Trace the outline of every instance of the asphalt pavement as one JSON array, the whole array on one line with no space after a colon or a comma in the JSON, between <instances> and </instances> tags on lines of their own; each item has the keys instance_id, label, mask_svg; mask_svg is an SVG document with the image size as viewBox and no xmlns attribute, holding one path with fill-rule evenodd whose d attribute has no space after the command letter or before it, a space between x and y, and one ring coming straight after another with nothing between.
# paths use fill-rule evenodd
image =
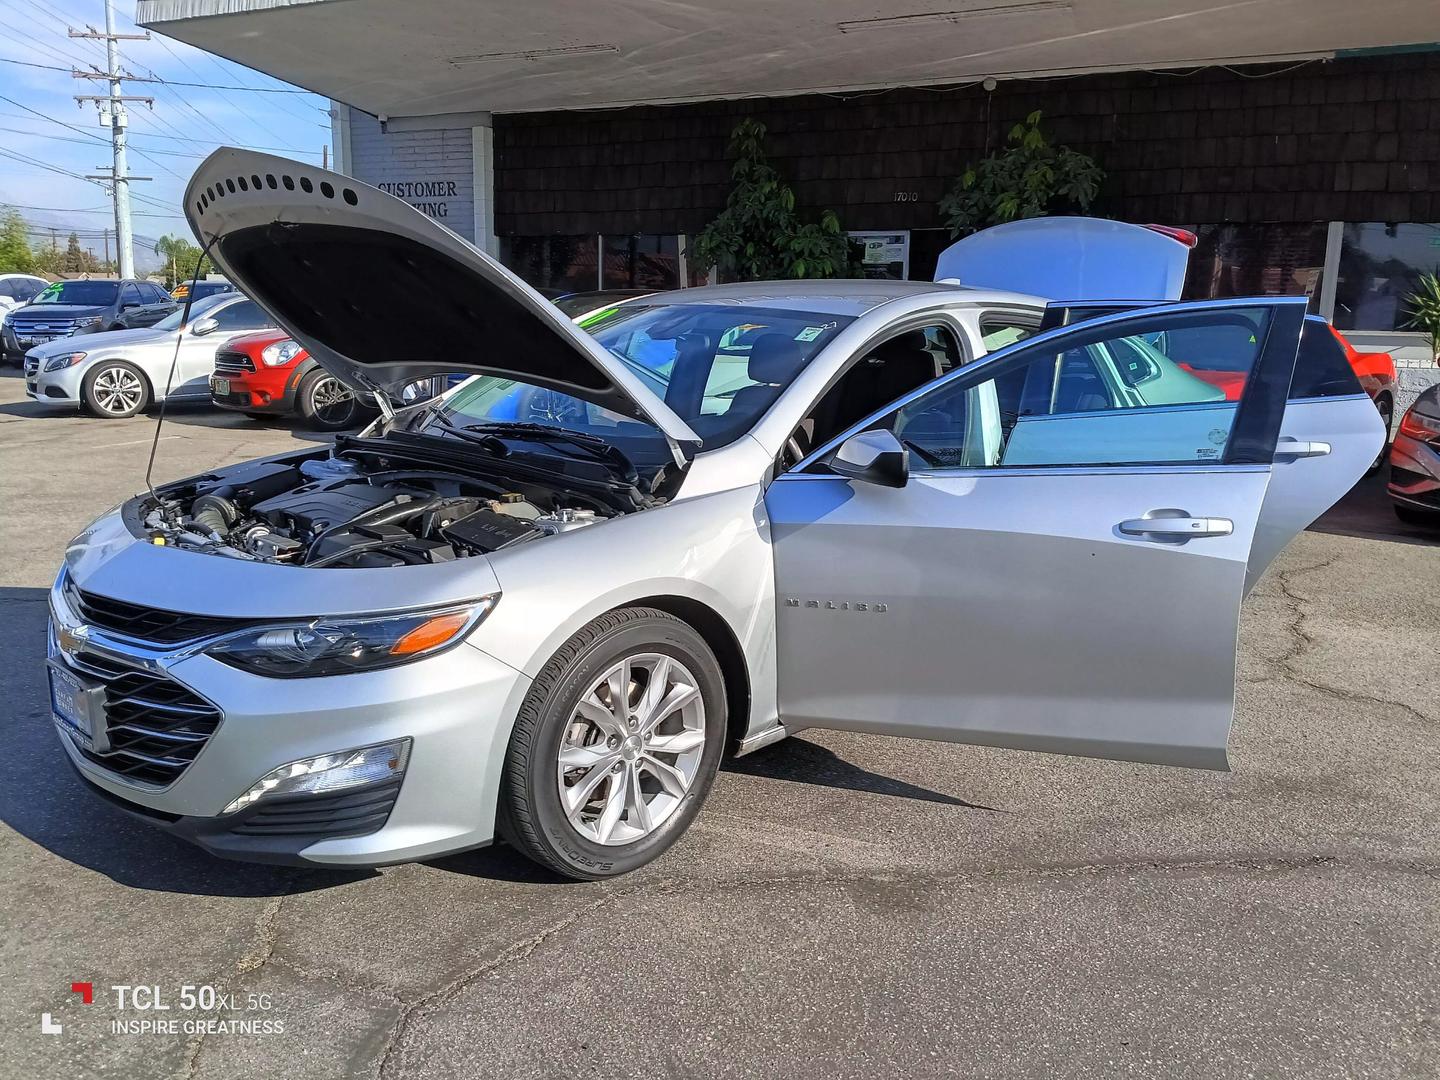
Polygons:
<instances>
[{"instance_id":1,"label":"asphalt pavement","mask_svg":"<svg viewBox=\"0 0 1440 1080\"><path fill-rule=\"evenodd\" d=\"M1200 772L813 731L726 765L695 828L669 855L637 874L604 884L564 884L499 846L423 864L341 874L226 863L120 816L73 780L52 732L43 665L46 591L70 536L141 486L154 420L102 421L51 412L24 400L19 378L0 371L0 731L0 1076L124 1078L522 1076L759 1077L1436 1077L1440 1061L1440 535L1398 526L1374 477L1283 553L1245 604L1231 774ZM158 442L157 481L280 450L314 435L192 406L172 411ZM167 1010L120 1009L113 986L155 986ZM212 1007L184 1008L184 987L215 987ZM193 1022L234 1020L249 1028L198 1030ZM70 985L92 983L91 1005ZM114 1030L144 1020L160 1030Z\"/></svg>"}]
</instances>

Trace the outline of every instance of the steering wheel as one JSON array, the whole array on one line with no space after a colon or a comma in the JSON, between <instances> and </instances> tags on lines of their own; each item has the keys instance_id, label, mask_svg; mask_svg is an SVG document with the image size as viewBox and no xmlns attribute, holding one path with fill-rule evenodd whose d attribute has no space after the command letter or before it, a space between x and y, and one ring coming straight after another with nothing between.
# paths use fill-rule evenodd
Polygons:
<instances>
[{"instance_id":1,"label":"steering wheel","mask_svg":"<svg viewBox=\"0 0 1440 1080\"><path fill-rule=\"evenodd\" d=\"M538 387L533 387L526 390L516 409L517 419L527 422L548 422L564 426L584 425L588 418L584 402L560 392Z\"/></svg>"}]
</instances>

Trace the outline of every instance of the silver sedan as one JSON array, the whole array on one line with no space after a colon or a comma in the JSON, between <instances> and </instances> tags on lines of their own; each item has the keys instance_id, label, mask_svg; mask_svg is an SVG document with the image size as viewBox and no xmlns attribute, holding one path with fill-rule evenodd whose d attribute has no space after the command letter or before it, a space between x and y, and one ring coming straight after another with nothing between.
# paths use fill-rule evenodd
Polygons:
<instances>
[{"instance_id":1,"label":"silver sedan","mask_svg":"<svg viewBox=\"0 0 1440 1080\"><path fill-rule=\"evenodd\" d=\"M173 483L114 510L72 542L51 594L50 670L56 733L84 781L140 818L230 858L358 866L427 858L503 839L572 878L607 878L657 858L699 814L724 752L748 753L810 726L1212 769L1226 768L1240 599L1278 550L1364 474L1383 438L1376 412L1356 382L1289 398L1306 309L1303 297L1131 305L1113 315L1050 305L1039 295L974 286L878 281L768 282L680 291L633 300L580 330L497 262L396 199L345 177L264 155L226 149L207 159L186 193L191 223L222 269L335 375L376 394L386 414L358 437ZM1090 264L1113 269L1143 263L1144 229L1102 222ZM474 376L436 401L395 411L387 390L457 369ZM356 307L356 283L386 279L394 303Z\"/></svg>"},{"instance_id":2,"label":"silver sedan","mask_svg":"<svg viewBox=\"0 0 1440 1080\"><path fill-rule=\"evenodd\" d=\"M209 400L209 378L218 346L235 337L275 325L272 318L254 301L234 291L201 299L190 308L188 325L183 324L184 306L151 327L106 332L73 339L63 338L34 347L24 357L27 396L45 404L79 406L94 415L107 418L128 417L165 398L167 386L172 399Z\"/></svg>"}]
</instances>

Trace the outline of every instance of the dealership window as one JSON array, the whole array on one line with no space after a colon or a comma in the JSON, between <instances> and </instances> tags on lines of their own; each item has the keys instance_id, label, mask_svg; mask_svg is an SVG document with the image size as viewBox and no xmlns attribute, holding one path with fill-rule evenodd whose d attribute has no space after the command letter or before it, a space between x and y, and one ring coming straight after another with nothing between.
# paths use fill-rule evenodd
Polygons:
<instances>
[{"instance_id":1,"label":"dealership window","mask_svg":"<svg viewBox=\"0 0 1440 1080\"><path fill-rule=\"evenodd\" d=\"M598 277L596 239L594 234L542 236L501 236L500 251L501 262L529 284L542 291L554 295L596 289Z\"/></svg>"},{"instance_id":2,"label":"dealership window","mask_svg":"<svg viewBox=\"0 0 1440 1080\"><path fill-rule=\"evenodd\" d=\"M1187 299L1212 299L1264 295L1311 296L1313 310L1318 307L1321 275L1325 263L1327 227L1325 222L1230 224L1201 225L1192 229L1199 239L1189 261L1183 297Z\"/></svg>"},{"instance_id":3,"label":"dealership window","mask_svg":"<svg viewBox=\"0 0 1440 1080\"><path fill-rule=\"evenodd\" d=\"M675 235L630 234L626 235L607 235L602 237L602 265L600 289L627 289L668 290L680 287L680 237Z\"/></svg>"},{"instance_id":4,"label":"dealership window","mask_svg":"<svg viewBox=\"0 0 1440 1080\"><path fill-rule=\"evenodd\" d=\"M1333 319L1334 325L1343 330L1380 331L1406 330L1409 316L1405 299L1416 291L1421 274L1436 272L1440 264L1440 223L1377 223L1345 223L1341 235Z\"/></svg>"}]
</instances>

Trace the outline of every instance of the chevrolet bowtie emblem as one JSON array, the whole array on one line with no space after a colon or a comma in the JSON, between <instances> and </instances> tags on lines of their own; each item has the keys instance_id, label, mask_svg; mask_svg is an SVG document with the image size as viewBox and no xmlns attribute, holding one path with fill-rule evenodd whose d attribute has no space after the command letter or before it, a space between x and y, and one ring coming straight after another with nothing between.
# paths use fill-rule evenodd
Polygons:
<instances>
[{"instance_id":1,"label":"chevrolet bowtie emblem","mask_svg":"<svg viewBox=\"0 0 1440 1080\"><path fill-rule=\"evenodd\" d=\"M88 641L89 627L83 624L72 628L68 627L61 627L58 634L59 649L66 654L71 654L79 650Z\"/></svg>"}]
</instances>

